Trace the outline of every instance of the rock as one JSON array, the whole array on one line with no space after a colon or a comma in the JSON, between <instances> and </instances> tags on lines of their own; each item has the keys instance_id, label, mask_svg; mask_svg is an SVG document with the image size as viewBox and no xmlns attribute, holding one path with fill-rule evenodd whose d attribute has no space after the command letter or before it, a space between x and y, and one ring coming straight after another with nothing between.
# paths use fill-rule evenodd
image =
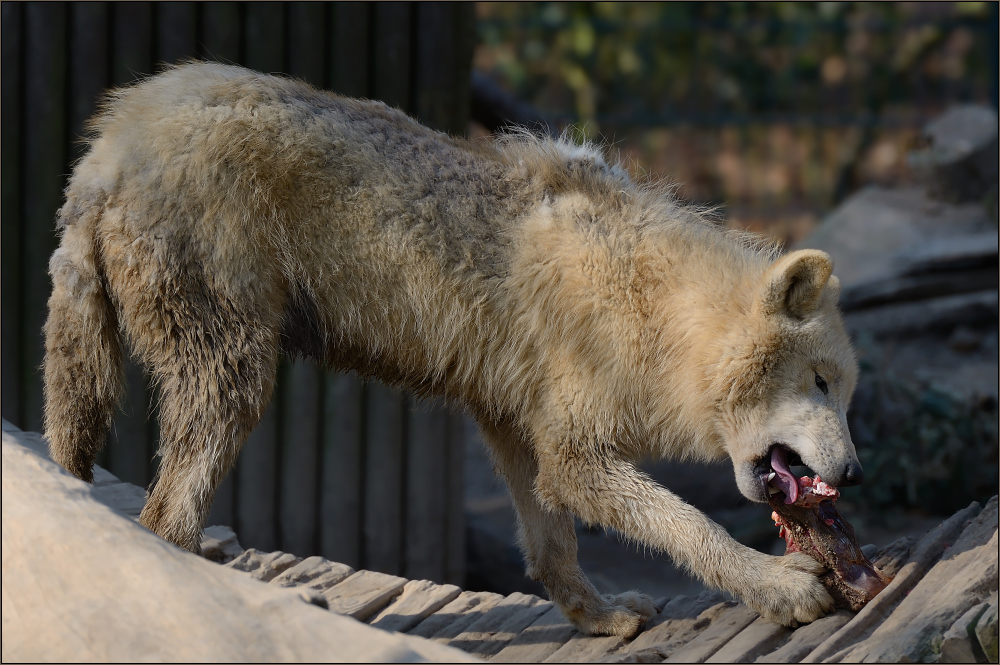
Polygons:
<instances>
[{"instance_id":1,"label":"rock","mask_svg":"<svg viewBox=\"0 0 1000 665\"><path fill-rule=\"evenodd\" d=\"M998 113L990 107L977 105L961 105L950 109L940 117L927 124L922 133L922 139L929 144L927 148L911 153L908 160L911 167L926 183L929 194L935 198L952 202L979 201L997 183L998 167Z\"/></svg>"},{"instance_id":2,"label":"rock","mask_svg":"<svg viewBox=\"0 0 1000 665\"><path fill-rule=\"evenodd\" d=\"M2 609L3 625L2 658L4 662L112 661L269 662L287 661L398 662L436 661L469 662L473 659L459 651L400 634L390 634L304 603L294 591L256 582L248 576L172 545L97 500L94 489L16 440L20 434L4 429L2 440Z\"/></svg>"},{"instance_id":3,"label":"rock","mask_svg":"<svg viewBox=\"0 0 1000 665\"><path fill-rule=\"evenodd\" d=\"M994 592L985 612L976 621L973 631L985 656L990 663L998 663L998 596Z\"/></svg>"},{"instance_id":4,"label":"rock","mask_svg":"<svg viewBox=\"0 0 1000 665\"><path fill-rule=\"evenodd\" d=\"M977 662L976 654L973 645L974 636L970 634L970 629L988 607L987 602L975 606L962 615L949 630L944 633L939 649L939 663L970 663Z\"/></svg>"},{"instance_id":5,"label":"rock","mask_svg":"<svg viewBox=\"0 0 1000 665\"><path fill-rule=\"evenodd\" d=\"M201 552L203 557L209 560L224 564L230 562L244 552L244 548L239 544L236 534L229 526L209 526L204 530L201 545Z\"/></svg>"},{"instance_id":6,"label":"rock","mask_svg":"<svg viewBox=\"0 0 1000 665\"><path fill-rule=\"evenodd\" d=\"M844 657L845 661L920 662L931 656L935 644L939 644L943 634L971 608L985 599L998 586L998 547L995 520L991 538L987 541L983 536L981 524L974 521L970 528L974 532L970 538L961 538L910 592L888 618L872 632L871 636L859 644Z\"/></svg>"},{"instance_id":7,"label":"rock","mask_svg":"<svg viewBox=\"0 0 1000 665\"><path fill-rule=\"evenodd\" d=\"M864 607L843 627L825 640L804 658L800 662L823 662L850 650L852 645L864 639L880 626L895 608L897 603L921 581L928 569L937 562L948 545L955 540L981 510L978 503L974 502L970 506L956 513L926 534L912 547L909 559L892 581L889 586Z\"/></svg>"}]
</instances>

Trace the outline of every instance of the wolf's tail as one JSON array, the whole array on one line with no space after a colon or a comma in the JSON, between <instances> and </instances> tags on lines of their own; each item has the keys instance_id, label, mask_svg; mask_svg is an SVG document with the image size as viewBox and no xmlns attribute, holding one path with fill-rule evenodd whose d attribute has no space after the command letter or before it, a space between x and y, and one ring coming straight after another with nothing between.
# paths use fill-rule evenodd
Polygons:
<instances>
[{"instance_id":1,"label":"wolf's tail","mask_svg":"<svg viewBox=\"0 0 1000 665\"><path fill-rule=\"evenodd\" d=\"M94 459L102 447L123 386L121 346L116 316L106 292L95 233L106 199L103 192L79 197L71 183L58 223L62 231L61 245L52 255L49 266L53 289L48 304L49 312L45 327L44 392L44 426L53 460L83 480L92 481Z\"/></svg>"}]
</instances>

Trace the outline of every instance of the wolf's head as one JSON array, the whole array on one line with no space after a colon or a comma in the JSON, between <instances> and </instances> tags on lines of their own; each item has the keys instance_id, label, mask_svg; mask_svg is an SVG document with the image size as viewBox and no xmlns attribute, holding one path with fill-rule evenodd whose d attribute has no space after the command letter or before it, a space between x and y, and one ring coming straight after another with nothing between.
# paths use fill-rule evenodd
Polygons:
<instances>
[{"instance_id":1,"label":"wolf's head","mask_svg":"<svg viewBox=\"0 0 1000 665\"><path fill-rule=\"evenodd\" d=\"M765 271L755 288L753 304L742 323L740 339L727 347L722 364L728 391L722 407L725 446L733 461L737 483L742 493L751 500L764 501L779 488L796 491L788 465L805 464L832 487L861 483L862 471L847 425L846 413L857 379L856 359L836 305L840 283L832 274L832 261L826 253L815 250L800 250L781 257Z\"/></svg>"}]
</instances>

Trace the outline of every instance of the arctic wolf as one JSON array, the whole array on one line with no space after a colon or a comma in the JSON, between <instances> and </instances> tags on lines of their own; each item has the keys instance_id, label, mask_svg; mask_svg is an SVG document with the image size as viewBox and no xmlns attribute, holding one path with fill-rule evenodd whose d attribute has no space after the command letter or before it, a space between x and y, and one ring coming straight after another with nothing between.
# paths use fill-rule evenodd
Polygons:
<instances>
[{"instance_id":1,"label":"arctic wolf","mask_svg":"<svg viewBox=\"0 0 1000 665\"><path fill-rule=\"evenodd\" d=\"M740 490L754 502L768 499L772 452L798 457L833 486L859 481L861 472L844 417L857 378L854 356L837 310L838 284L826 253L805 250L782 256L750 236L725 231L660 188L636 183L592 147L523 135L488 144L447 137L380 103L341 98L296 81L217 64L195 63L172 69L135 86L113 92L93 122L89 150L72 174L57 223L63 238L49 265L54 285L45 332L45 427L54 459L87 481L120 392L122 354L127 347L160 384L160 474L140 518L144 526L192 551L215 492L271 396L281 352L462 404L476 417L519 513L527 570L582 632L630 636L656 609L638 592L602 597L577 565L573 515L661 551L712 587L732 592L761 614L784 624L812 621L833 607L814 560L801 554L774 558L743 546L707 517L637 470L635 460L648 456L708 460L731 457Z\"/></svg>"}]
</instances>

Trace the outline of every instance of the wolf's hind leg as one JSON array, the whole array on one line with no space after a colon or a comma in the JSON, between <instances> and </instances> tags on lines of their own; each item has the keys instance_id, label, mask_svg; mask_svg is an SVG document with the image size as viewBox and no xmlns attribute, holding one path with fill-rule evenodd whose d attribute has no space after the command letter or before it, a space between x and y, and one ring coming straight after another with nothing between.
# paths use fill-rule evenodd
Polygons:
<instances>
[{"instance_id":1,"label":"wolf's hind leg","mask_svg":"<svg viewBox=\"0 0 1000 665\"><path fill-rule=\"evenodd\" d=\"M519 539L526 558L528 576L542 583L551 598L567 618L584 633L592 635L613 635L627 637L634 635L645 621L657 612L651 598L634 591L618 595L601 595L580 568L577 557L577 543L573 517L569 512L549 510L540 503L533 492L537 468L528 444L510 427L483 425L483 433L493 452L494 462L508 484L519 518Z\"/></svg>"},{"instance_id":2,"label":"wolf's hind leg","mask_svg":"<svg viewBox=\"0 0 1000 665\"><path fill-rule=\"evenodd\" d=\"M250 432L257 423L272 394L277 364L277 336L260 329L227 344L199 343L177 350L180 359L175 359L168 370L156 372L161 391L160 414L160 446L161 462L156 480L141 516L141 523L162 537L188 550L199 552L200 534L218 486L233 465Z\"/></svg>"}]
</instances>

